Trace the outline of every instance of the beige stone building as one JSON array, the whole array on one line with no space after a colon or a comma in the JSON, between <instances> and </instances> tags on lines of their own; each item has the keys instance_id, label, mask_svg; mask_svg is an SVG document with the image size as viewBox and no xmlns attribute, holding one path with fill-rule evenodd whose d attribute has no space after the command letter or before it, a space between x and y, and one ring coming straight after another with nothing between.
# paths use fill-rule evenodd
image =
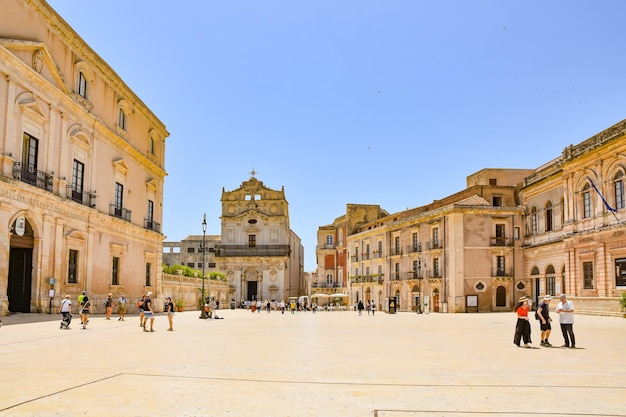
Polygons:
<instances>
[{"instance_id":1,"label":"beige stone building","mask_svg":"<svg viewBox=\"0 0 626 417\"><path fill-rule=\"evenodd\" d=\"M400 311L509 311L521 294L539 302L542 295L565 293L575 302L577 311L598 314L619 314L618 298L626 291L626 199L624 193L624 179L626 175L626 120L576 145L569 145L559 157L534 170L486 169L469 176L465 190L422 207L390 215L379 214L376 220L369 218L355 229L345 228L346 220L354 208L331 224L318 228L317 257L318 273L312 283L311 292L332 285L348 270L350 302L373 300L379 307L388 308L390 296Z\"/></svg>"},{"instance_id":2,"label":"beige stone building","mask_svg":"<svg viewBox=\"0 0 626 417\"><path fill-rule=\"evenodd\" d=\"M206 253L201 253L203 235L193 235L180 242L164 242L164 250L163 259L168 265L181 264L200 270L204 267L206 272L218 271L226 274L229 288L229 299L239 305L241 301L262 300L278 300L306 295L306 289L304 269L304 252L300 238L290 229L288 205L283 187L280 191L268 188L253 175L248 181L244 181L239 188L231 191L222 190L221 236L205 236L206 244Z\"/></svg>"},{"instance_id":3,"label":"beige stone building","mask_svg":"<svg viewBox=\"0 0 626 417\"><path fill-rule=\"evenodd\" d=\"M69 293L74 299L84 289L91 295L97 312L109 291L116 297L123 292L132 300L149 290L160 294L163 192L165 140L169 135L164 125L124 82L72 29L46 2L37 0L3 0L0 14L0 125L0 315L10 312L46 312L57 307L61 296Z\"/></svg>"},{"instance_id":4,"label":"beige stone building","mask_svg":"<svg viewBox=\"0 0 626 417\"><path fill-rule=\"evenodd\" d=\"M362 206L360 214L356 205L348 205L347 218L352 211L361 222L353 223L354 228L347 230L345 242L350 303L373 301L379 309L388 309L391 298L397 310L423 312L509 311L519 293L524 293L521 233L523 211L516 198L516 186L533 170L497 169L484 169L468 177L465 190L425 206L390 215L375 206ZM320 261L330 259L329 253L343 251L343 244L334 250L328 237L334 229L337 234L343 222L321 227L318 232L318 271L324 271L325 276L333 275L331 262L320 265ZM363 214L371 207L376 208L371 217Z\"/></svg>"},{"instance_id":5,"label":"beige stone building","mask_svg":"<svg viewBox=\"0 0 626 417\"><path fill-rule=\"evenodd\" d=\"M538 299L539 295L566 293L574 300L577 311L602 313L619 312L617 299L626 289L626 197L624 193L624 182L626 171L626 119L576 145L570 145L564 149L561 156L538 168L535 173L524 180L520 192L525 211L524 258L525 275L529 281L533 298Z\"/></svg>"}]
</instances>

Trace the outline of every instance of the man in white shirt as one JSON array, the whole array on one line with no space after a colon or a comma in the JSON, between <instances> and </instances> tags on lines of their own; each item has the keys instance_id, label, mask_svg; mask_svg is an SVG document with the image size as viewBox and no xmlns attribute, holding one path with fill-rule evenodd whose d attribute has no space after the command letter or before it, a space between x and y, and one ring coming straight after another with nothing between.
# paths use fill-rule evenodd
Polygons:
<instances>
[{"instance_id":1,"label":"man in white shirt","mask_svg":"<svg viewBox=\"0 0 626 417\"><path fill-rule=\"evenodd\" d=\"M559 315L559 321L564 339L565 343L560 347L571 348L575 348L575 338L573 330L574 318L574 307L572 302L566 299L566 295L561 293L560 297L560 301L557 307L556 311Z\"/></svg>"}]
</instances>

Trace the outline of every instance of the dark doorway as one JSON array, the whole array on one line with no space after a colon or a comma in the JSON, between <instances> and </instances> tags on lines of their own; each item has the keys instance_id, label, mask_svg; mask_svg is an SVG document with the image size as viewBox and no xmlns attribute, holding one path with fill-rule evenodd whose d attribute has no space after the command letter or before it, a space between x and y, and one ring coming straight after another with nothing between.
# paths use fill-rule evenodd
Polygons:
<instances>
[{"instance_id":1,"label":"dark doorway","mask_svg":"<svg viewBox=\"0 0 626 417\"><path fill-rule=\"evenodd\" d=\"M257 298L258 285L258 281L247 281L247 300L249 301L256 300Z\"/></svg>"},{"instance_id":2,"label":"dark doorway","mask_svg":"<svg viewBox=\"0 0 626 417\"><path fill-rule=\"evenodd\" d=\"M8 294L9 308L10 312L30 312L31 293L32 283L32 254L33 250L29 248L12 248L10 250L9 272L7 294Z\"/></svg>"}]
</instances>

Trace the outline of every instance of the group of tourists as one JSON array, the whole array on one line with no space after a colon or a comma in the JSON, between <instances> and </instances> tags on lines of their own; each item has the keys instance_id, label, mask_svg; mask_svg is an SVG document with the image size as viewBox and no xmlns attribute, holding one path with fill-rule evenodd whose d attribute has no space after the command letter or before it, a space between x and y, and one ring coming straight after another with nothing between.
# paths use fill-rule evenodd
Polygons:
<instances>
[{"instance_id":1,"label":"group of tourists","mask_svg":"<svg viewBox=\"0 0 626 417\"><path fill-rule=\"evenodd\" d=\"M575 337L573 330L574 318L574 306L572 302L568 300L566 294L561 294L555 311L559 316L559 321L564 341L560 348L576 348ZM517 315L517 320L514 337L514 344L520 347L522 340L525 348L531 348L531 328L529 316L529 311L531 310L530 301L526 296L522 296L519 300L514 309ZM548 347L553 347L549 340L551 330L550 303L552 298L551 295L545 295L542 302L537 307L535 317L540 323L541 339L541 346Z\"/></svg>"},{"instance_id":2,"label":"group of tourists","mask_svg":"<svg viewBox=\"0 0 626 417\"><path fill-rule=\"evenodd\" d=\"M141 300L137 304L139 313L140 325L144 332L154 332L154 314L152 298L152 292L148 292L147 294L142 296ZM92 307L92 301L88 296L86 291L82 291L77 300L80 322L83 329L86 329L89 321L89 317ZM70 324L72 320L72 304L71 297L68 293L62 301L59 310L63 317L60 325L60 329L70 329ZM174 304L170 296L165 298L165 311L168 318L169 326L168 331L173 331L173 326ZM129 301L122 292L117 301L117 307L119 316L118 321L125 321L126 307ZM106 320L110 320L113 310L113 294L110 292L104 302ZM148 320L150 320L149 324L149 328L147 328Z\"/></svg>"}]
</instances>

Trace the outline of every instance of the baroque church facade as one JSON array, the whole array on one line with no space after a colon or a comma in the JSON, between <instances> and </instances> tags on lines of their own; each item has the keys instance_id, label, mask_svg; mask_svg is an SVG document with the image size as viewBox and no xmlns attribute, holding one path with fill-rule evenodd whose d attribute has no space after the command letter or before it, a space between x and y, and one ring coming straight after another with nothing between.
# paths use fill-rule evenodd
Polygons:
<instances>
[{"instance_id":1,"label":"baroque church facade","mask_svg":"<svg viewBox=\"0 0 626 417\"><path fill-rule=\"evenodd\" d=\"M230 191L222 190L221 235L204 237L206 251L201 251L203 236L193 235L179 242L163 242L163 261L169 265L180 264L209 273L215 271L224 273L227 277L229 297L237 306L243 301L264 300L283 300L305 294L304 253L300 238L290 229L288 204L284 189L276 190L267 187L255 177L253 172L252 177L238 188Z\"/></svg>"},{"instance_id":2,"label":"baroque church facade","mask_svg":"<svg viewBox=\"0 0 626 417\"><path fill-rule=\"evenodd\" d=\"M109 292L117 295L124 292L131 302L150 290L158 295L161 278L161 228L164 176L165 140L169 135L164 125L156 116L108 65L74 31L44 0L3 0L0 16L0 130L0 313L56 311L61 298L67 293L74 299L85 289L99 308Z\"/></svg>"}]
</instances>

